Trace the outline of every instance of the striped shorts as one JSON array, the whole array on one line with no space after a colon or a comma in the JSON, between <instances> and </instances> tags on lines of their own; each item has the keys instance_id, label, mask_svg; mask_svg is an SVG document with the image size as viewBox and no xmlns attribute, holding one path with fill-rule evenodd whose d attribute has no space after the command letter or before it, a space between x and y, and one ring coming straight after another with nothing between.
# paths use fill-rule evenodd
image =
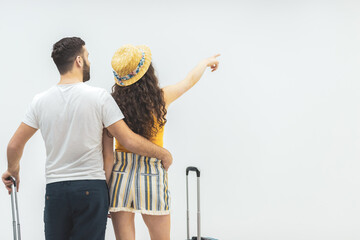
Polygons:
<instances>
[{"instance_id":1,"label":"striped shorts","mask_svg":"<svg viewBox=\"0 0 360 240\"><path fill-rule=\"evenodd\" d=\"M110 212L124 211L131 212L139 212L143 214L156 215L166 215L170 213L170 193L168 187L168 177L167 173L163 167L159 159L146 157L132 153L120 152L116 152L115 155L116 162L113 168L112 175L110 181L111 185L109 190L110 194Z\"/></svg>"}]
</instances>

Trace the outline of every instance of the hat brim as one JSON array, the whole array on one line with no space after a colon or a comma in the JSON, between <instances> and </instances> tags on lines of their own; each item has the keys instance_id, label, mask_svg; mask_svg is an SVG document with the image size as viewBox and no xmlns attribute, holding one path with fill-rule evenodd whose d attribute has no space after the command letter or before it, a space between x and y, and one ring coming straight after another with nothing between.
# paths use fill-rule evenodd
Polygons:
<instances>
[{"instance_id":1,"label":"hat brim","mask_svg":"<svg viewBox=\"0 0 360 240\"><path fill-rule=\"evenodd\" d=\"M125 81L122 81L123 84L122 85L118 84L118 85L123 87L131 85L141 79L147 71L150 65L152 60L152 56L151 51L149 47L145 45L139 45L135 47L141 50L139 51L143 51L145 54L145 59L144 63L141 67L139 72L134 76L130 79ZM114 79L117 84L118 82L115 76Z\"/></svg>"}]
</instances>

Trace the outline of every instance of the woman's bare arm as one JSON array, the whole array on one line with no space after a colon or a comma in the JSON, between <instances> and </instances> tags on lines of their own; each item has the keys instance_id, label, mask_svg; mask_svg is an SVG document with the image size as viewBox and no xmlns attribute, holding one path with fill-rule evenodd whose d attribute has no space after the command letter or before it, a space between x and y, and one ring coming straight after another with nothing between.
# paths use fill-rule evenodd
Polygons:
<instances>
[{"instance_id":1,"label":"woman's bare arm","mask_svg":"<svg viewBox=\"0 0 360 240\"><path fill-rule=\"evenodd\" d=\"M209 58L207 58L199 62L197 66L192 70L189 72L185 79L184 79L173 85L170 85L163 88L164 94L164 99L167 107L174 101L177 99L196 84L200 79L208 66L212 69L212 72L217 70L219 63L217 59L220 55L221 54L217 54Z\"/></svg>"}]
</instances>

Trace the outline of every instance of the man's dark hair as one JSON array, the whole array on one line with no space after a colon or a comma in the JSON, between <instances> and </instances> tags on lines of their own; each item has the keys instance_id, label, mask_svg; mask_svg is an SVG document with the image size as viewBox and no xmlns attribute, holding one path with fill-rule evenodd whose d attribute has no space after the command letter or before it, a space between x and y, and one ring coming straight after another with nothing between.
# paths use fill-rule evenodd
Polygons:
<instances>
[{"instance_id":1,"label":"man's dark hair","mask_svg":"<svg viewBox=\"0 0 360 240\"><path fill-rule=\"evenodd\" d=\"M60 73L60 74L64 74L71 70L76 57L79 55L83 55L83 47L85 43L81 38L77 37L67 37L60 40L53 45L53 50L51 56L53 59Z\"/></svg>"}]
</instances>

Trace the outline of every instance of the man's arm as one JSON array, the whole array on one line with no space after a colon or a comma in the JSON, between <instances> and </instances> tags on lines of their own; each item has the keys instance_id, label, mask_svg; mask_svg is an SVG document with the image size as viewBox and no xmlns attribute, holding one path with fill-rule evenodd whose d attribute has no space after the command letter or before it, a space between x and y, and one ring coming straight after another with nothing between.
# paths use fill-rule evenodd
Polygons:
<instances>
[{"instance_id":1,"label":"man's arm","mask_svg":"<svg viewBox=\"0 0 360 240\"><path fill-rule=\"evenodd\" d=\"M112 170L114 163L113 143L113 137L111 136L109 136L108 131L107 129L104 129L103 134L103 154L104 164L104 168L106 179L106 181L108 185L110 184L109 182L112 171Z\"/></svg>"},{"instance_id":2,"label":"man's arm","mask_svg":"<svg viewBox=\"0 0 360 240\"><path fill-rule=\"evenodd\" d=\"M133 132L127 125L124 120L121 120L111 125L107 128L111 135L115 137L118 141L123 146L130 151L137 154L149 157L152 157L160 159L166 171L172 163L172 157L169 151L164 148L160 147L141 136Z\"/></svg>"},{"instance_id":3,"label":"man's arm","mask_svg":"<svg viewBox=\"0 0 360 240\"><path fill-rule=\"evenodd\" d=\"M12 182L6 179L11 176L14 177L17 183L17 192L19 188L19 184L20 180L19 175L20 164L19 163L26 143L35 133L38 130L23 123L22 122L9 142L7 149L8 168L2 176L2 180L6 187L10 195L11 189Z\"/></svg>"}]
</instances>

